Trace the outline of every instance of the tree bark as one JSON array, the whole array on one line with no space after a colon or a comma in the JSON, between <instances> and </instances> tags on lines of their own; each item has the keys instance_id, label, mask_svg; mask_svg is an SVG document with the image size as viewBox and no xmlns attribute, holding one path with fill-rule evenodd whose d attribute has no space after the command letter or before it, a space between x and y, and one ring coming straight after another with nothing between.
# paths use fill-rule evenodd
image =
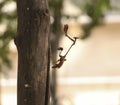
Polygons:
<instances>
[{"instance_id":1,"label":"tree bark","mask_svg":"<svg viewBox=\"0 0 120 105\"><path fill-rule=\"evenodd\" d=\"M18 83L17 88L18 86L17 93L17 105L48 105L49 94L48 89L49 91L49 83L48 85L49 79L49 50L48 52L49 46L49 36L48 38L49 30L49 12L47 2L47 0L17 0L17 4L18 22L18 26L17 35L15 38L15 43L17 47L18 53Z\"/></svg>"}]
</instances>

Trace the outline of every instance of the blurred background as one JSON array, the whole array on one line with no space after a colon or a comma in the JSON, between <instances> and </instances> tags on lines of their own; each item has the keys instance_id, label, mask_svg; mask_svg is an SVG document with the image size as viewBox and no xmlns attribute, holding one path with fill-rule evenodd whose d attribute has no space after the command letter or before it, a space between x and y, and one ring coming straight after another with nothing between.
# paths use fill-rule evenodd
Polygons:
<instances>
[{"instance_id":1,"label":"blurred background","mask_svg":"<svg viewBox=\"0 0 120 105\"><path fill-rule=\"evenodd\" d=\"M66 58L67 60L60 69L55 70L55 69L51 70L51 95L52 93L51 100L51 105L120 105L120 0L49 0L50 13L51 17L51 27L50 31L51 47L51 67L58 58L58 54L57 49L60 46L64 48L62 54L63 56L72 43L69 39L64 36L63 29L64 24L68 24L69 26L68 34L72 37L77 36L79 38L68 54ZM16 0L0 0L0 105L17 105L17 51L13 39L16 34L17 21L16 10Z\"/></svg>"}]
</instances>

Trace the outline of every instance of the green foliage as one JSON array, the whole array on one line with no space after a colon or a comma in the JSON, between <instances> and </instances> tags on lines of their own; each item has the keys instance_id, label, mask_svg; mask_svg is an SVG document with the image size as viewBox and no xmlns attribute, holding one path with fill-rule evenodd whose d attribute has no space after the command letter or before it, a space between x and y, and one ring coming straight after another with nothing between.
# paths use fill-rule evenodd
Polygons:
<instances>
[{"instance_id":1,"label":"green foliage","mask_svg":"<svg viewBox=\"0 0 120 105\"><path fill-rule=\"evenodd\" d=\"M62 10L60 9L62 9L63 0L49 0L49 3L50 11L52 11L52 12L56 10L57 8L58 7L62 7L58 9Z\"/></svg>"},{"instance_id":2,"label":"green foliage","mask_svg":"<svg viewBox=\"0 0 120 105\"><path fill-rule=\"evenodd\" d=\"M95 25L97 25L99 22L100 18L104 17L103 16L103 11L105 11L108 7L109 9L109 3L110 5L109 0L91 0L85 4L83 9L86 14L90 17Z\"/></svg>"},{"instance_id":3,"label":"green foliage","mask_svg":"<svg viewBox=\"0 0 120 105\"><path fill-rule=\"evenodd\" d=\"M82 38L83 39L87 38L90 34L92 29L96 26L101 24L101 20L104 16L103 12L104 14L104 10L105 11L108 9L110 9L110 0L90 0L88 1L84 4L82 10L83 8L83 12L87 14L91 19L91 22L88 24L84 26L83 27L84 34Z\"/></svg>"},{"instance_id":4,"label":"green foliage","mask_svg":"<svg viewBox=\"0 0 120 105\"><path fill-rule=\"evenodd\" d=\"M2 71L1 69L2 65L6 65L7 67L11 67L10 59L9 59L8 55L10 51L9 47L9 43L13 38L15 36L16 30L16 22L17 24L16 19L16 9L10 10L11 9L11 6L9 10L9 6L8 5L12 3L16 4L14 3L16 2L12 2L16 0L3 0L1 1L0 2L0 71Z\"/></svg>"}]
</instances>

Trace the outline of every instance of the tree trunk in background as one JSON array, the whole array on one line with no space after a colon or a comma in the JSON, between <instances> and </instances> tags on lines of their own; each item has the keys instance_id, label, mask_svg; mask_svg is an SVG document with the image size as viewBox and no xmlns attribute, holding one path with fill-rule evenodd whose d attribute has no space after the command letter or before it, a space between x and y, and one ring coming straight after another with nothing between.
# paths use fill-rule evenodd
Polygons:
<instances>
[{"instance_id":1,"label":"tree trunk in background","mask_svg":"<svg viewBox=\"0 0 120 105\"><path fill-rule=\"evenodd\" d=\"M63 0L51 0L51 1L53 5L53 12L54 22L52 26L52 32L54 36L53 35L54 39L55 40L51 40L51 46L52 60L53 64L55 63L57 59L56 54L57 56L57 49L59 45L59 42L61 38L62 34L61 27L62 27L61 23L62 11L61 13L63 5ZM57 94L57 73L56 69L53 69L52 72L52 105L58 105Z\"/></svg>"},{"instance_id":2,"label":"tree trunk in background","mask_svg":"<svg viewBox=\"0 0 120 105\"><path fill-rule=\"evenodd\" d=\"M17 0L18 23L18 30L17 35L15 39L15 43L17 47L18 51L18 80L17 101L17 105L48 105L49 94L48 90L49 90L49 46L49 40L48 36L49 32L49 13L48 9L47 0Z\"/></svg>"}]
</instances>

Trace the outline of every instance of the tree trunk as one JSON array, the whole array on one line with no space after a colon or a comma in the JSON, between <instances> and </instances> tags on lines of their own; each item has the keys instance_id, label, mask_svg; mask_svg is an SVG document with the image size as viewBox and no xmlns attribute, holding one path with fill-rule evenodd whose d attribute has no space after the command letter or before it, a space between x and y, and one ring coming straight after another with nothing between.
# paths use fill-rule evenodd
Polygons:
<instances>
[{"instance_id":1,"label":"tree trunk","mask_svg":"<svg viewBox=\"0 0 120 105\"><path fill-rule=\"evenodd\" d=\"M49 12L47 2L47 0L17 0L17 4L18 22L18 26L17 35L15 39L15 43L17 47L18 51L18 85L17 94L18 98L17 99L17 105L48 105L49 94L48 89L49 91L49 40L48 36L49 32Z\"/></svg>"},{"instance_id":2,"label":"tree trunk","mask_svg":"<svg viewBox=\"0 0 120 105\"><path fill-rule=\"evenodd\" d=\"M56 61L57 59L57 50L55 50L59 47L59 43L61 39L62 34L61 25L62 27L61 23L61 19L62 15L61 17L62 14L63 0L52 0L52 1L54 4L53 14L54 18L54 22L52 26L52 32L55 38L55 40L52 40L51 43L51 48L52 58L53 66ZM52 79L52 101L51 105L58 105L57 94L57 72L55 68L53 69L52 70L52 77L51 75Z\"/></svg>"}]
</instances>

